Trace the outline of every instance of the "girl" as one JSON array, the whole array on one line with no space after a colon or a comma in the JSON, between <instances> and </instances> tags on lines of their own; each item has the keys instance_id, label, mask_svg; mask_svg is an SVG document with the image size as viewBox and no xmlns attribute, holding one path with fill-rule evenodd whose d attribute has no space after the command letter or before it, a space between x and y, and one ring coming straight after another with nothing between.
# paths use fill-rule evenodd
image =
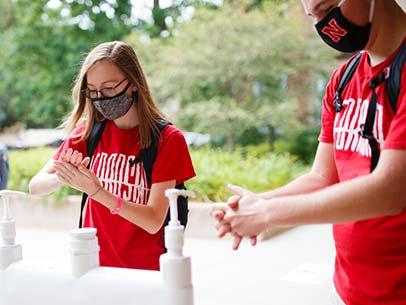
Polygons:
<instances>
[{"instance_id":1,"label":"girl","mask_svg":"<svg viewBox=\"0 0 406 305\"><path fill-rule=\"evenodd\" d=\"M29 186L31 194L45 194L54 191L62 185L68 185L89 195L84 212L83 227L92 227L97 228L100 250L100 265L105 266L154 270L159 270L159 257L164 252L163 241L163 223L168 210L168 203L164 191L195 176L194 170L185 140L181 132L172 125L168 125L160 132L158 123L165 118L153 101L143 72L133 49L125 43L116 41L100 44L89 53L84 61L74 86L72 95L76 105L65 125L70 135L60 147L54 157L32 179ZM141 150L150 146L153 136L159 137L157 154L152 173L150 186L146 177L142 162L135 162ZM91 159L87 156L87 148L86 144L94 123L101 120L106 120L105 128Z\"/></svg>"}]
</instances>

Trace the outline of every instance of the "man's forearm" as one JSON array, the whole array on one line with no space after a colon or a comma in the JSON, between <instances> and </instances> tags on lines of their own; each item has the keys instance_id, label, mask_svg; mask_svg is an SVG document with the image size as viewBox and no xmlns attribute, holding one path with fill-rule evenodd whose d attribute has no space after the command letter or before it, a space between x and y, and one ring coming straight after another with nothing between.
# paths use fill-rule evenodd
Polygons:
<instances>
[{"instance_id":1,"label":"man's forearm","mask_svg":"<svg viewBox=\"0 0 406 305\"><path fill-rule=\"evenodd\" d=\"M401 199L404 192L389 181L385 182L384 179L378 179L372 175L361 177L342 183L331 186L318 191L306 194L294 196L278 197L265 201L269 221L269 225L298 225L318 223L342 223L372 218L399 214L405 208L402 204Z\"/></svg>"},{"instance_id":2,"label":"man's forearm","mask_svg":"<svg viewBox=\"0 0 406 305\"><path fill-rule=\"evenodd\" d=\"M264 199L271 199L276 197L293 195L304 194L316 191L324 188L332 184L327 181L320 176L314 173L310 172L299 177L287 184L279 188L263 193L259 194L260 197Z\"/></svg>"}]
</instances>

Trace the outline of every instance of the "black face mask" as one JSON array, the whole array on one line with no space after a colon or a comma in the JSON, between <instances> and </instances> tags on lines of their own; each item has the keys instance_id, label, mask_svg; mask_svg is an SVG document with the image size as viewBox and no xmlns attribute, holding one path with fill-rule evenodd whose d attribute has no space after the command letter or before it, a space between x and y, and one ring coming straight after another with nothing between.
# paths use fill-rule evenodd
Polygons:
<instances>
[{"instance_id":1,"label":"black face mask","mask_svg":"<svg viewBox=\"0 0 406 305\"><path fill-rule=\"evenodd\" d=\"M371 27L371 22L364 26L359 26L352 23L345 18L342 13L340 7L336 7L329 12L324 18L315 25L317 32L326 44L339 51L346 52L355 52L364 49L367 44L369 38ZM374 5L373 0L371 5Z\"/></svg>"}]
</instances>

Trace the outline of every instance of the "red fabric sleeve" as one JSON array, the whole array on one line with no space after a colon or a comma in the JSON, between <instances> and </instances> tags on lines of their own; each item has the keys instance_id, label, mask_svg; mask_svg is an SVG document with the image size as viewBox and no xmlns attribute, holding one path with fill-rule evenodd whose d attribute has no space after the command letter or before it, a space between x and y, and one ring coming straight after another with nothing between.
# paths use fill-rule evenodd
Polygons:
<instances>
[{"instance_id":1,"label":"red fabric sleeve","mask_svg":"<svg viewBox=\"0 0 406 305\"><path fill-rule=\"evenodd\" d=\"M348 59L339 67L334 70L326 87L326 89L322 104L321 127L321 131L319 137L319 141L325 143L334 143L334 123L336 114L334 104L334 96L338 87L340 79L343 74L349 63L356 55L356 54Z\"/></svg>"},{"instance_id":2,"label":"red fabric sleeve","mask_svg":"<svg viewBox=\"0 0 406 305\"><path fill-rule=\"evenodd\" d=\"M384 149L406 149L406 69L403 68L400 86L400 91L399 96L397 102L397 111L391 122L388 134L385 141L384 145Z\"/></svg>"},{"instance_id":3,"label":"red fabric sleeve","mask_svg":"<svg viewBox=\"0 0 406 305\"><path fill-rule=\"evenodd\" d=\"M327 83L325 94L322 103L321 126L321 131L319 137L319 141L325 143L333 143L334 139L334 135L333 133L335 116L334 99L335 92L337 88L340 74L339 69L336 69L333 73L328 84Z\"/></svg>"},{"instance_id":4,"label":"red fabric sleeve","mask_svg":"<svg viewBox=\"0 0 406 305\"><path fill-rule=\"evenodd\" d=\"M58 149L54 156L53 155L54 160L58 160L61 153L64 151L68 150L69 148L73 148L71 149L81 152L86 157L87 153L86 141L82 141L77 143L78 139L77 135L82 132L85 126L84 125L80 125L67 137Z\"/></svg>"},{"instance_id":5,"label":"red fabric sleeve","mask_svg":"<svg viewBox=\"0 0 406 305\"><path fill-rule=\"evenodd\" d=\"M176 184L184 182L195 176L195 173L192 162L184 136L178 129L171 125L169 125L164 130L162 134L162 139L158 147L158 151L155 163L154 164L152 172L152 183L157 183L172 180L176 180Z\"/></svg>"}]
</instances>

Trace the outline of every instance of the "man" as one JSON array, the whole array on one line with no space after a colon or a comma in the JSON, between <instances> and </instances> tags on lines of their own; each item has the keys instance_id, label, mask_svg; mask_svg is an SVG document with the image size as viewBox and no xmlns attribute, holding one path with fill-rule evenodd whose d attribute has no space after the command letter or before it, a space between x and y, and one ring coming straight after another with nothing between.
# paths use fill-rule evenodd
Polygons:
<instances>
[{"instance_id":1,"label":"man","mask_svg":"<svg viewBox=\"0 0 406 305\"><path fill-rule=\"evenodd\" d=\"M221 237L230 232L235 238L233 248L237 249L242 237L249 237L255 245L256 236L271 226L332 223L337 252L335 265L334 284L340 298L345 305L397 305L406 304L406 87L406 69L400 70L401 74L396 108L392 109L387 90L390 69L395 57L405 45L406 27L406 15L394 0L302 0L306 13L316 21L315 27L322 40L335 49L346 52L366 51L360 55L354 74L336 99L337 88L350 62L335 70L326 89L322 113L322 128L319 138L319 144L311 171L282 187L262 194L256 194L237 186L228 186L234 194L228 201L228 208L218 208L212 213L217 222L217 234Z\"/></svg>"}]
</instances>

